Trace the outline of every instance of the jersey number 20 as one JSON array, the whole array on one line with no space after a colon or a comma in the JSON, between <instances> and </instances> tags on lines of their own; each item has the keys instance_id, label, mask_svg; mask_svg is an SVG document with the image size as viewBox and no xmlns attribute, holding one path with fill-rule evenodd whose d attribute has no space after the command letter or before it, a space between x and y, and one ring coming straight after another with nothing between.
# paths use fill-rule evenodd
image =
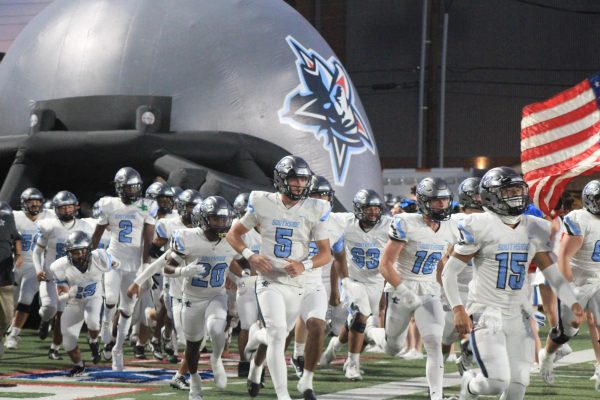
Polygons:
<instances>
[{"instance_id":1,"label":"jersey number 20","mask_svg":"<svg viewBox=\"0 0 600 400\"><path fill-rule=\"evenodd\" d=\"M200 262L197 264L205 266L205 273L199 276L192 278L191 283L192 286L205 288L212 287L217 288L223 286L225 278L225 272L228 266L226 263L219 263L213 266L207 263L202 263Z\"/></svg>"}]
</instances>

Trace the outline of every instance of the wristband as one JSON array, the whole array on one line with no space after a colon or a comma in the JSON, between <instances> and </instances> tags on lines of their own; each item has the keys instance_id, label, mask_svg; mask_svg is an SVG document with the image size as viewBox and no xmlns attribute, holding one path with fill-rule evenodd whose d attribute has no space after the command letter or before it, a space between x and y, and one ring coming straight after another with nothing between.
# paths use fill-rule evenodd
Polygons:
<instances>
[{"instance_id":1,"label":"wristband","mask_svg":"<svg viewBox=\"0 0 600 400\"><path fill-rule=\"evenodd\" d=\"M304 266L305 271L308 271L312 269L313 267L313 263L312 259L310 259L302 262L302 263Z\"/></svg>"},{"instance_id":2,"label":"wristband","mask_svg":"<svg viewBox=\"0 0 600 400\"><path fill-rule=\"evenodd\" d=\"M246 247L246 249L245 247L241 253L242 256L247 260L252 256L256 254L253 251Z\"/></svg>"}]
</instances>

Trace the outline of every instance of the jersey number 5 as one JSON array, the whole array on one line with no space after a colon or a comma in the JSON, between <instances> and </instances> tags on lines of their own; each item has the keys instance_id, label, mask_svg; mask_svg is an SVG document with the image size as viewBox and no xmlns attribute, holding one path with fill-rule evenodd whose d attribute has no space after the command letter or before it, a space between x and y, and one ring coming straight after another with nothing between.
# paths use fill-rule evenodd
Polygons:
<instances>
[{"instance_id":1,"label":"jersey number 5","mask_svg":"<svg viewBox=\"0 0 600 400\"><path fill-rule=\"evenodd\" d=\"M276 244L274 246L274 255L279 258L288 258L291 254L292 246L292 242L291 238L293 235L293 229L281 228L276 228L275 237Z\"/></svg>"}]
</instances>

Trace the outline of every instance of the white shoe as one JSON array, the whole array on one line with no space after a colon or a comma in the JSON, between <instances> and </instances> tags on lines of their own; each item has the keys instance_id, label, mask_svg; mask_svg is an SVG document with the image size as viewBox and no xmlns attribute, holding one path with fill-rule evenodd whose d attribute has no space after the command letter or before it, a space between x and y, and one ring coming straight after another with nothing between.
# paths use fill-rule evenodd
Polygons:
<instances>
[{"instance_id":1,"label":"white shoe","mask_svg":"<svg viewBox=\"0 0 600 400\"><path fill-rule=\"evenodd\" d=\"M260 341L257 339L256 334L261 328L258 324L259 323L255 323L250 326L248 333L248 340L244 352L246 360L251 360L254 354L260 345Z\"/></svg>"},{"instance_id":2,"label":"white shoe","mask_svg":"<svg viewBox=\"0 0 600 400\"><path fill-rule=\"evenodd\" d=\"M450 353L446 360L446 363L455 363L457 359L457 357L455 353Z\"/></svg>"},{"instance_id":3,"label":"white shoe","mask_svg":"<svg viewBox=\"0 0 600 400\"><path fill-rule=\"evenodd\" d=\"M411 349L406 353L399 357L405 360L422 360L424 357L423 353L415 349Z\"/></svg>"},{"instance_id":4,"label":"white shoe","mask_svg":"<svg viewBox=\"0 0 600 400\"><path fill-rule=\"evenodd\" d=\"M297 389L304 397L305 398L311 394L310 392L312 392L313 397L314 395L314 390L312 384L309 384L308 379L302 378L300 378L297 384ZM304 394L308 391L307 395Z\"/></svg>"},{"instance_id":5,"label":"white shoe","mask_svg":"<svg viewBox=\"0 0 600 400\"><path fill-rule=\"evenodd\" d=\"M336 356L335 351L335 343L340 341L337 337L333 337L330 341L326 349L323 353L320 360L320 364L321 366L328 365L331 363Z\"/></svg>"},{"instance_id":6,"label":"white shoe","mask_svg":"<svg viewBox=\"0 0 600 400\"><path fill-rule=\"evenodd\" d=\"M600 392L600 365L596 365L595 369L595 373L593 377L590 379L594 379L595 381L595 390Z\"/></svg>"},{"instance_id":7,"label":"white shoe","mask_svg":"<svg viewBox=\"0 0 600 400\"><path fill-rule=\"evenodd\" d=\"M21 338L19 336L9 335L6 337L5 344L5 348L8 349L13 350L18 348L18 342L19 342Z\"/></svg>"},{"instance_id":8,"label":"white shoe","mask_svg":"<svg viewBox=\"0 0 600 400\"><path fill-rule=\"evenodd\" d=\"M224 389L227 385L227 377L225 369L221 358L215 359L213 355L211 355L210 360L213 373L215 386L220 389Z\"/></svg>"},{"instance_id":9,"label":"white shoe","mask_svg":"<svg viewBox=\"0 0 600 400\"><path fill-rule=\"evenodd\" d=\"M479 395L471 394L468 390L468 384L475 376L474 372L470 370L466 370L462 376L461 381L461 387L459 395L459 400L475 400L479 398Z\"/></svg>"},{"instance_id":10,"label":"white shoe","mask_svg":"<svg viewBox=\"0 0 600 400\"><path fill-rule=\"evenodd\" d=\"M540 374L545 383L552 385L555 382L553 370L554 366L553 364L554 358L554 354L548 354L544 348L539 351L538 355L540 370Z\"/></svg>"},{"instance_id":11,"label":"white shoe","mask_svg":"<svg viewBox=\"0 0 600 400\"><path fill-rule=\"evenodd\" d=\"M365 347L364 351L366 352L373 353L385 353L385 351L382 347L377 344L369 344Z\"/></svg>"},{"instance_id":12,"label":"white shoe","mask_svg":"<svg viewBox=\"0 0 600 400\"><path fill-rule=\"evenodd\" d=\"M111 352L112 358L112 370L115 371L123 371L124 367L123 355L123 351L119 349L115 348L113 348Z\"/></svg>"},{"instance_id":13,"label":"white shoe","mask_svg":"<svg viewBox=\"0 0 600 400\"><path fill-rule=\"evenodd\" d=\"M554 363L558 362L561 359L573 352L572 348L570 347L568 343L565 343L555 352Z\"/></svg>"},{"instance_id":14,"label":"white shoe","mask_svg":"<svg viewBox=\"0 0 600 400\"><path fill-rule=\"evenodd\" d=\"M530 368L530 373L532 374L536 374L540 373L540 367L538 363L533 363Z\"/></svg>"},{"instance_id":15,"label":"white shoe","mask_svg":"<svg viewBox=\"0 0 600 400\"><path fill-rule=\"evenodd\" d=\"M350 364L349 362L345 371L345 377L350 380L362 380L363 378L359 365L356 364L358 363L350 362Z\"/></svg>"},{"instance_id":16,"label":"white shoe","mask_svg":"<svg viewBox=\"0 0 600 400\"><path fill-rule=\"evenodd\" d=\"M409 351L409 348L405 346L406 347L404 347L397 353L396 353L395 357L399 357L399 358L401 357Z\"/></svg>"}]
</instances>

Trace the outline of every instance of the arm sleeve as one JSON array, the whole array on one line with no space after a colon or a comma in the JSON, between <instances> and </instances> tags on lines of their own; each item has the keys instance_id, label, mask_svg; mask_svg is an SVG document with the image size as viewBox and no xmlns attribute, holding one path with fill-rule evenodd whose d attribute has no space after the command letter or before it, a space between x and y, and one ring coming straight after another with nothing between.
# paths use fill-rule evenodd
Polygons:
<instances>
[{"instance_id":1,"label":"arm sleeve","mask_svg":"<svg viewBox=\"0 0 600 400\"><path fill-rule=\"evenodd\" d=\"M462 301L460 295L458 287L458 276L463 269L468 265L457 258L451 256L443 267L442 278L443 287L446 297L452 308L459 305L462 305Z\"/></svg>"},{"instance_id":2,"label":"arm sleeve","mask_svg":"<svg viewBox=\"0 0 600 400\"><path fill-rule=\"evenodd\" d=\"M153 276L153 275L158 273L162 273L162 270L166 264L166 259L171 252L166 252L146 268L140 270L135 279L134 282L140 286Z\"/></svg>"}]
</instances>

